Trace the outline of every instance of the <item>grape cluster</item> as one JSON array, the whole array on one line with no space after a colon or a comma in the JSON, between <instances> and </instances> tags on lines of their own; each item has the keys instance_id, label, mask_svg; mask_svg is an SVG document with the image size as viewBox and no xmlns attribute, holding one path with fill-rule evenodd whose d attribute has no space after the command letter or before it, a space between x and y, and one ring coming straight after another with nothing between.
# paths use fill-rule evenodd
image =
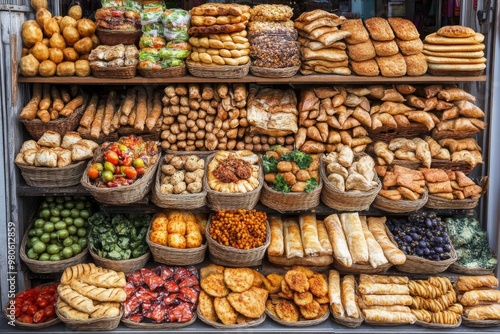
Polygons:
<instances>
[{"instance_id":1,"label":"grape cluster","mask_svg":"<svg viewBox=\"0 0 500 334\"><path fill-rule=\"evenodd\" d=\"M387 225L399 247L406 255L415 255L429 260L436 261L446 260L450 258L451 244L446 229L445 223L433 213L424 212L420 213L410 214L407 219L402 219L392 218L387 220Z\"/></svg>"}]
</instances>

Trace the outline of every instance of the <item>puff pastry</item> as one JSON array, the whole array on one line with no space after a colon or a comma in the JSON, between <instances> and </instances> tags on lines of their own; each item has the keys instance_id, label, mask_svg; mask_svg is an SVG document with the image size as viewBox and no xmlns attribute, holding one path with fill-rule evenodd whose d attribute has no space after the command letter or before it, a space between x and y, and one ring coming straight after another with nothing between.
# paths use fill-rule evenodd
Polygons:
<instances>
[{"instance_id":1,"label":"puff pastry","mask_svg":"<svg viewBox=\"0 0 500 334\"><path fill-rule=\"evenodd\" d=\"M361 225L365 238L368 249L369 257L369 261L372 267L376 268L381 265L387 264L388 262L379 243L376 240L373 235L368 228L366 221L366 217L362 216L360 219Z\"/></svg>"},{"instance_id":2,"label":"puff pastry","mask_svg":"<svg viewBox=\"0 0 500 334\"><path fill-rule=\"evenodd\" d=\"M346 267L351 267L353 262L342 227L341 223L337 214L332 214L324 219L333 249L333 253L336 259Z\"/></svg>"},{"instance_id":3,"label":"puff pastry","mask_svg":"<svg viewBox=\"0 0 500 334\"><path fill-rule=\"evenodd\" d=\"M299 224L295 221L291 219L284 220L285 240L285 252L287 258L302 257L304 256L303 246L302 244Z\"/></svg>"},{"instance_id":4,"label":"puff pastry","mask_svg":"<svg viewBox=\"0 0 500 334\"><path fill-rule=\"evenodd\" d=\"M330 304L330 308L334 316L340 317L344 317L345 311L344 313L344 308L342 304L341 296L341 292L340 277L338 270L329 270L328 283L328 295Z\"/></svg>"},{"instance_id":5,"label":"puff pastry","mask_svg":"<svg viewBox=\"0 0 500 334\"><path fill-rule=\"evenodd\" d=\"M483 276L463 276L459 277L455 285L458 290L463 292L483 288L497 288L499 283L498 279L492 275L485 275Z\"/></svg>"},{"instance_id":6,"label":"puff pastry","mask_svg":"<svg viewBox=\"0 0 500 334\"><path fill-rule=\"evenodd\" d=\"M284 254L284 238L283 223L281 217L271 216L270 215L269 220L271 237L270 238L270 244L267 250L269 255L274 256L280 256Z\"/></svg>"},{"instance_id":7,"label":"puff pastry","mask_svg":"<svg viewBox=\"0 0 500 334\"><path fill-rule=\"evenodd\" d=\"M344 213L340 215L340 219L345 236L348 244L352 259L353 263L366 264L369 260L369 256L368 247L364 235L358 213Z\"/></svg>"},{"instance_id":8,"label":"puff pastry","mask_svg":"<svg viewBox=\"0 0 500 334\"><path fill-rule=\"evenodd\" d=\"M317 223L315 214L305 214L298 217L301 231L302 241L304 251L305 255L312 256L318 256L322 249L321 245L318 238Z\"/></svg>"},{"instance_id":9,"label":"puff pastry","mask_svg":"<svg viewBox=\"0 0 500 334\"><path fill-rule=\"evenodd\" d=\"M365 309L362 311L366 321L385 323L411 324L415 323L416 319L415 315L411 313L405 312L400 312L388 311L376 309Z\"/></svg>"},{"instance_id":10,"label":"puff pastry","mask_svg":"<svg viewBox=\"0 0 500 334\"><path fill-rule=\"evenodd\" d=\"M359 310L358 306L356 302L356 292L355 279L353 275L347 275L342 279L341 288L341 293L342 303L345 309L347 316L351 318L359 318L360 316Z\"/></svg>"}]
</instances>

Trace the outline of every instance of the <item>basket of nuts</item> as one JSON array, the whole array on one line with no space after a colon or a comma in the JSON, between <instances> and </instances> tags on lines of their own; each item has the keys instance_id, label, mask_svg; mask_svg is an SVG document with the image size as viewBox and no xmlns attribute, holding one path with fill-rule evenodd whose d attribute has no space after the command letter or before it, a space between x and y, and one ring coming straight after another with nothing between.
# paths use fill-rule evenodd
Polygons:
<instances>
[{"instance_id":1,"label":"basket of nuts","mask_svg":"<svg viewBox=\"0 0 500 334\"><path fill-rule=\"evenodd\" d=\"M210 259L216 264L230 267L253 266L260 265L270 242L270 230L266 213L253 210L218 210L211 218L206 227L206 238L208 242Z\"/></svg>"}]
</instances>

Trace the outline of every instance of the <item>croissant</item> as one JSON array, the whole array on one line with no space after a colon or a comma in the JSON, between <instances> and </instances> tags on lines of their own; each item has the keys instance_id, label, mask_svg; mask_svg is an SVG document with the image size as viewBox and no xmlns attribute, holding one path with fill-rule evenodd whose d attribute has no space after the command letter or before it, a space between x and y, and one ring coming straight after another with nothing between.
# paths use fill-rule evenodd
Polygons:
<instances>
[{"instance_id":1,"label":"croissant","mask_svg":"<svg viewBox=\"0 0 500 334\"><path fill-rule=\"evenodd\" d=\"M127 298L125 291L121 288L110 288L106 289L97 287L92 285L89 285L78 280L73 280L71 283L71 288L84 296L98 301L105 302L124 302Z\"/></svg>"},{"instance_id":2,"label":"croissant","mask_svg":"<svg viewBox=\"0 0 500 334\"><path fill-rule=\"evenodd\" d=\"M82 312L89 314L95 311L96 309L94 305L92 300L84 296L71 288L69 285L62 284L58 286L58 293L60 298L70 306L75 309Z\"/></svg>"}]
</instances>

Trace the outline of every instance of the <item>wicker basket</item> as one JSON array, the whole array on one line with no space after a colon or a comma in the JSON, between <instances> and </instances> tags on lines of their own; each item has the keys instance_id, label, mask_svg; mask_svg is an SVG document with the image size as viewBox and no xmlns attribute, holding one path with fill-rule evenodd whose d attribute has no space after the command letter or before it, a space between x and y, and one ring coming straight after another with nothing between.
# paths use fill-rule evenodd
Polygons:
<instances>
[{"instance_id":1,"label":"wicker basket","mask_svg":"<svg viewBox=\"0 0 500 334\"><path fill-rule=\"evenodd\" d=\"M137 202L144 198L150 190L153 183L156 170L162 157L157 157L155 164L149 167L143 177L137 180L131 185L112 188L100 188L91 184L88 175L84 172L80 182L86 190L98 201L105 204L114 205L125 205ZM102 153L97 149L94 155L95 157ZM92 165L92 161L89 161L87 168Z\"/></svg>"},{"instance_id":2,"label":"wicker basket","mask_svg":"<svg viewBox=\"0 0 500 334\"><path fill-rule=\"evenodd\" d=\"M405 273L422 274L435 274L443 272L447 270L450 265L454 263L457 259L457 255L450 241L451 250L450 252L451 258L446 260L440 261L434 261L422 258L422 257L410 255L406 255L406 262L401 265L395 265L394 267L400 271ZM386 233L392 242L397 245L391 232L386 225Z\"/></svg>"},{"instance_id":3,"label":"wicker basket","mask_svg":"<svg viewBox=\"0 0 500 334\"><path fill-rule=\"evenodd\" d=\"M119 138L120 137L133 135L142 137L144 141L158 141L160 140L160 136L162 131L160 126L156 127L154 127L151 131L145 128L142 132L137 130L132 126L122 126L117 130Z\"/></svg>"},{"instance_id":4,"label":"wicker basket","mask_svg":"<svg viewBox=\"0 0 500 334\"><path fill-rule=\"evenodd\" d=\"M192 319L186 322L166 323L160 323L142 322L140 323L132 321L126 317L122 317L121 321L126 327L136 329L150 330L171 329L176 329L186 327L192 324L196 321L197 317L197 313L194 313Z\"/></svg>"},{"instance_id":5,"label":"wicker basket","mask_svg":"<svg viewBox=\"0 0 500 334\"><path fill-rule=\"evenodd\" d=\"M238 249L233 247L221 245L210 236L210 229L211 219L206 226L206 238L208 242L210 259L216 264L229 267L248 267L261 265L266 252L266 250L270 242L270 229L269 224L266 220L267 234L265 244L259 247L248 250Z\"/></svg>"},{"instance_id":6,"label":"wicker basket","mask_svg":"<svg viewBox=\"0 0 500 334\"><path fill-rule=\"evenodd\" d=\"M56 307L56 313L58 317L61 321L65 323L66 327L71 330L84 332L91 331L109 331L117 328L123 315L123 311L121 311L120 315L114 317L94 318L90 318L86 320L80 320L70 319L66 318L59 313Z\"/></svg>"},{"instance_id":7,"label":"wicker basket","mask_svg":"<svg viewBox=\"0 0 500 334\"><path fill-rule=\"evenodd\" d=\"M451 76L455 77L464 76L479 76L483 74L484 70L466 71L445 70L433 69L428 68L427 73L428 73L435 76Z\"/></svg>"},{"instance_id":8,"label":"wicker basket","mask_svg":"<svg viewBox=\"0 0 500 334\"><path fill-rule=\"evenodd\" d=\"M389 262L385 264L377 266L377 268L373 268L370 264L358 264L352 263L351 267L347 267L340 262L334 257L333 262L333 267L338 270L342 274L380 274L384 273L388 271L388 269L392 267L392 263Z\"/></svg>"},{"instance_id":9,"label":"wicker basket","mask_svg":"<svg viewBox=\"0 0 500 334\"><path fill-rule=\"evenodd\" d=\"M449 329L456 328L460 326L462 322L462 318L461 316L457 324L446 324L430 323L426 323L428 322L418 320L414 323L415 325L427 328L442 329Z\"/></svg>"},{"instance_id":10,"label":"wicker basket","mask_svg":"<svg viewBox=\"0 0 500 334\"><path fill-rule=\"evenodd\" d=\"M419 210L420 208L424 207L428 199L428 195L427 188L425 188L425 192L420 199L415 201L407 200L397 200L399 201L390 200L380 195L377 195L373 204L374 207L381 210L386 212L397 213L408 213Z\"/></svg>"},{"instance_id":11,"label":"wicker basket","mask_svg":"<svg viewBox=\"0 0 500 334\"><path fill-rule=\"evenodd\" d=\"M473 209L477 206L479 202L479 198L473 199L459 199L451 200L447 199L437 196L433 195L429 195L428 200L425 207L435 209Z\"/></svg>"},{"instance_id":12,"label":"wicker basket","mask_svg":"<svg viewBox=\"0 0 500 334\"><path fill-rule=\"evenodd\" d=\"M299 70L300 66L295 66L283 68L274 68L254 66L252 65L250 68L250 73L255 76L259 77L278 78L282 78L293 77Z\"/></svg>"},{"instance_id":13,"label":"wicker basket","mask_svg":"<svg viewBox=\"0 0 500 334\"><path fill-rule=\"evenodd\" d=\"M44 187L48 188L59 187L66 187L79 184L80 180L86 169L86 161L82 161L63 167L38 167L16 164L19 168L24 179L29 186L36 187Z\"/></svg>"},{"instance_id":14,"label":"wicker basket","mask_svg":"<svg viewBox=\"0 0 500 334\"><path fill-rule=\"evenodd\" d=\"M380 127L375 130L369 130L368 132L369 136L374 142L378 141L382 141L388 143L393 139L401 137L408 138L418 137L419 136L429 132L429 131L422 123L411 122L408 126L404 127L392 128L385 126Z\"/></svg>"},{"instance_id":15,"label":"wicker basket","mask_svg":"<svg viewBox=\"0 0 500 334\"><path fill-rule=\"evenodd\" d=\"M182 266L194 265L200 263L204 261L207 247L207 242L203 243L200 247L194 248L190 248L182 249L160 245L155 243L150 240L150 236L151 224L147 232L146 240L153 255L154 261L160 263L169 265Z\"/></svg>"},{"instance_id":16,"label":"wicker basket","mask_svg":"<svg viewBox=\"0 0 500 334\"><path fill-rule=\"evenodd\" d=\"M139 74L144 77L151 78L159 78L178 77L185 76L187 72L187 68L185 64L181 64L183 65L168 68L155 70L138 68Z\"/></svg>"},{"instance_id":17,"label":"wicker basket","mask_svg":"<svg viewBox=\"0 0 500 334\"><path fill-rule=\"evenodd\" d=\"M80 136L84 139L88 139L100 144L107 142L113 142L118 140L119 139L119 135L117 132L111 133L108 135L103 135L105 134L101 132L99 136L97 139L91 136L90 137L90 132L88 133L80 133Z\"/></svg>"},{"instance_id":18,"label":"wicker basket","mask_svg":"<svg viewBox=\"0 0 500 334\"><path fill-rule=\"evenodd\" d=\"M78 254L68 259L57 261L41 261L37 260L29 259L26 254L26 246L29 237L28 232L32 226L31 223L24 235L20 246L19 255L21 259L33 273L45 274L54 273L61 273L68 267L78 264L86 262L88 251L88 247L84 249Z\"/></svg>"},{"instance_id":19,"label":"wicker basket","mask_svg":"<svg viewBox=\"0 0 500 334\"><path fill-rule=\"evenodd\" d=\"M363 322L364 320L362 316L359 318L340 317L338 316L332 315L334 316L330 319L332 320L336 323L349 328L356 328L360 326Z\"/></svg>"},{"instance_id":20,"label":"wicker basket","mask_svg":"<svg viewBox=\"0 0 500 334\"><path fill-rule=\"evenodd\" d=\"M454 262L449 266L447 270L451 272L460 274L469 275L493 275L495 271L496 268L492 269L480 268L472 268L461 265L457 262ZM496 257L495 253L490 248L490 252L492 257Z\"/></svg>"},{"instance_id":21,"label":"wicker basket","mask_svg":"<svg viewBox=\"0 0 500 334\"><path fill-rule=\"evenodd\" d=\"M104 67L95 65L91 63L90 67L92 71L92 75L97 78L104 78L125 79L129 79L135 77L136 73L136 66L112 67Z\"/></svg>"},{"instance_id":22,"label":"wicker basket","mask_svg":"<svg viewBox=\"0 0 500 334\"><path fill-rule=\"evenodd\" d=\"M463 131L443 130L439 130L435 128L432 132L431 136L436 140L445 139L449 138L452 139L463 139L468 138L473 136L477 133L481 131L482 130L468 131Z\"/></svg>"},{"instance_id":23,"label":"wicker basket","mask_svg":"<svg viewBox=\"0 0 500 334\"><path fill-rule=\"evenodd\" d=\"M500 320L472 320L468 319L465 315L462 315L462 322L461 324L467 327L482 328L491 327L495 327L500 326Z\"/></svg>"},{"instance_id":24,"label":"wicker basket","mask_svg":"<svg viewBox=\"0 0 500 334\"><path fill-rule=\"evenodd\" d=\"M320 178L322 179L323 185L321 196L321 201L330 208L341 211L363 211L368 210L375 199L382 186L381 182L376 173L375 172L374 179L378 185L377 187L366 192L357 190L344 192L340 192L336 188L332 186L326 175L325 166L321 163L320 170Z\"/></svg>"},{"instance_id":25,"label":"wicker basket","mask_svg":"<svg viewBox=\"0 0 500 334\"><path fill-rule=\"evenodd\" d=\"M142 30L113 30L107 29L97 28L95 33L99 39L101 45L116 45L120 44L131 45L135 45L138 43L139 39L142 34Z\"/></svg>"},{"instance_id":26,"label":"wicker basket","mask_svg":"<svg viewBox=\"0 0 500 334\"><path fill-rule=\"evenodd\" d=\"M70 116L66 117L61 117L44 123L40 119L36 118L31 120L23 119L19 119L24 125L31 137L32 137L36 140L40 139L43 134L47 131L53 131L57 132L63 137L67 132L75 130L78 126L80 119L84 112L86 108L87 104L87 98L85 98L83 103L80 107L76 108L74 112Z\"/></svg>"},{"instance_id":27,"label":"wicker basket","mask_svg":"<svg viewBox=\"0 0 500 334\"><path fill-rule=\"evenodd\" d=\"M223 330L234 329L240 329L242 330L246 328L256 327L257 326L264 322L266 318L266 314L265 313L263 314L258 318L254 320L244 323L241 324L225 325L219 322L215 322L208 319L203 316L199 311L199 309L197 309L197 315L200 320L204 323L208 325L217 329Z\"/></svg>"},{"instance_id":28,"label":"wicker basket","mask_svg":"<svg viewBox=\"0 0 500 334\"><path fill-rule=\"evenodd\" d=\"M320 324L328 319L330 315L330 312L328 308L327 311L324 315L317 319L311 320L301 320L294 322L284 321L280 319L277 315L267 309L265 310L266 314L274 321L281 325L289 327L307 327L314 326Z\"/></svg>"},{"instance_id":29,"label":"wicker basket","mask_svg":"<svg viewBox=\"0 0 500 334\"><path fill-rule=\"evenodd\" d=\"M126 260L112 260L105 258L99 256L89 247L90 254L94 260L95 264L100 267L113 270L119 272L123 272L127 274L138 270L144 268L149 259L151 255L149 251L137 258Z\"/></svg>"},{"instance_id":30,"label":"wicker basket","mask_svg":"<svg viewBox=\"0 0 500 334\"><path fill-rule=\"evenodd\" d=\"M449 160L446 160L432 159L431 166L431 168L436 168L446 170L456 171L460 171L467 175L474 169L474 167L468 163L463 161L453 162Z\"/></svg>"},{"instance_id":31,"label":"wicker basket","mask_svg":"<svg viewBox=\"0 0 500 334\"><path fill-rule=\"evenodd\" d=\"M259 201L261 190L264 182L263 179L263 174L262 167L259 163L259 186L253 191L245 193L226 193L213 190L208 183L208 177L206 172L203 179L203 185L204 189L207 193L208 206L213 210L232 209L253 209ZM216 154L213 153L207 157L206 165L208 166Z\"/></svg>"},{"instance_id":32,"label":"wicker basket","mask_svg":"<svg viewBox=\"0 0 500 334\"><path fill-rule=\"evenodd\" d=\"M186 63L189 71L192 75L196 77L211 78L240 78L244 77L248 74L250 66L250 62L244 65L233 66L229 65L212 65L194 62L191 60L187 60Z\"/></svg>"},{"instance_id":33,"label":"wicker basket","mask_svg":"<svg viewBox=\"0 0 500 334\"><path fill-rule=\"evenodd\" d=\"M329 265L333 263L333 256L329 255L312 256L296 257L288 259L286 256L272 256L268 254L268 258L269 262L277 265L285 267L300 266L305 266L310 267L312 266L327 269ZM323 271L321 270L315 270L318 271Z\"/></svg>"},{"instance_id":34,"label":"wicker basket","mask_svg":"<svg viewBox=\"0 0 500 334\"><path fill-rule=\"evenodd\" d=\"M320 204L320 196L323 184L321 178L319 178L318 186L312 191L308 193L304 192L296 192L284 193L273 189L264 181L260 199L261 202L268 207L282 213L297 211L305 211L314 208Z\"/></svg>"}]
</instances>

